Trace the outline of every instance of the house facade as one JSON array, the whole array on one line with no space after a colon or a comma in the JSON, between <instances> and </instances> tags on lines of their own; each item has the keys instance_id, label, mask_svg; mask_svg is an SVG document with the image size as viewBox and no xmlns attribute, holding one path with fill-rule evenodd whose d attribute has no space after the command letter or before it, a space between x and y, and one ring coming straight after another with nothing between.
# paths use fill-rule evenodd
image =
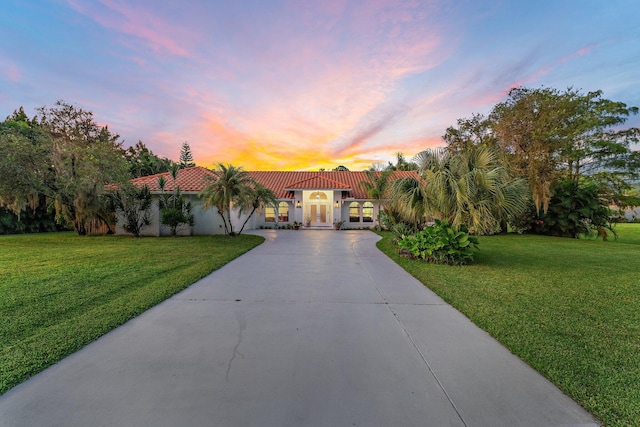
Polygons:
<instances>
[{"instance_id":1,"label":"house facade","mask_svg":"<svg viewBox=\"0 0 640 427\"><path fill-rule=\"evenodd\" d=\"M334 223L343 221L342 229L367 228L375 225L380 209L376 200L369 198L360 183L369 179L366 172L337 171L253 171L248 174L256 181L273 191L278 200L277 206L267 207L254 213L245 226L245 230L286 225L295 223L302 223L304 227L316 229L332 229ZM224 234L224 227L222 219L215 208L204 209L202 200L197 195L207 186L209 178L215 173L203 167L181 168L174 182L169 172L135 179L131 183L141 187L146 185L154 196L152 208L152 224L143 230L142 235L158 236L171 234L169 228L160 224L158 202L161 191L158 181L162 175L166 183L164 191L171 192L178 186L184 197L192 203L195 223L192 227L185 226L178 230L178 234L187 235L199 235ZM236 212L231 214L235 230L239 230L247 218L247 214L239 216ZM418 177L414 171L397 171L391 178ZM116 233L125 234L121 227L117 227Z\"/></svg>"}]
</instances>

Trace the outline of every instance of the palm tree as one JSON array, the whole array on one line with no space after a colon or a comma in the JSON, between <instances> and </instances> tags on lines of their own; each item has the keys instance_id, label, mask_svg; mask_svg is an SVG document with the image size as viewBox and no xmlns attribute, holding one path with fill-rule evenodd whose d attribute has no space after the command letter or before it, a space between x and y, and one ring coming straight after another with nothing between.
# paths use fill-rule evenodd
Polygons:
<instances>
[{"instance_id":1,"label":"palm tree","mask_svg":"<svg viewBox=\"0 0 640 427\"><path fill-rule=\"evenodd\" d=\"M388 192L390 185L389 179L392 171L386 170L381 172L371 171L366 171L367 179L359 183L359 186L366 192L368 197L377 201L380 210L383 199L388 197ZM379 215L378 215L376 228L380 229L380 224Z\"/></svg>"},{"instance_id":2,"label":"palm tree","mask_svg":"<svg viewBox=\"0 0 640 427\"><path fill-rule=\"evenodd\" d=\"M256 210L264 207L270 205L275 207L278 202L276 196L273 191L265 187L262 184L255 182L251 190L251 194L249 198L251 202L250 206L247 206L252 209L248 216L245 220L238 234L239 235L243 231L245 226ZM241 207L241 211L243 211L245 207Z\"/></svg>"},{"instance_id":3,"label":"palm tree","mask_svg":"<svg viewBox=\"0 0 640 427\"><path fill-rule=\"evenodd\" d=\"M210 182L201 192L199 195L204 201L204 209L215 207L223 220L226 235L236 236L231 219L232 206L236 206L240 213L253 204L253 189L256 183L242 167L236 167L230 164L226 165L218 163L215 174L209 178Z\"/></svg>"},{"instance_id":4,"label":"palm tree","mask_svg":"<svg viewBox=\"0 0 640 427\"><path fill-rule=\"evenodd\" d=\"M464 225L474 234L490 234L495 232L510 218L523 212L527 205L527 185L523 179L514 178L496 149L478 146L458 153L454 153L445 149L426 150L418 154L415 159L419 167L419 171L422 181L404 182L395 186L395 199L403 209L406 216L415 219L429 216L447 220L456 227Z\"/></svg>"}]
</instances>

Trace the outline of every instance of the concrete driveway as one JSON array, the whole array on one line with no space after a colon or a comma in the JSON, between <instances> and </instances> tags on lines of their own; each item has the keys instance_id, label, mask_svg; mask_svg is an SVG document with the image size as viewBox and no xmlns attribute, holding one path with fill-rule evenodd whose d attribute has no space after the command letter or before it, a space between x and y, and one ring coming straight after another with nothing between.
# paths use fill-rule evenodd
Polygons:
<instances>
[{"instance_id":1,"label":"concrete driveway","mask_svg":"<svg viewBox=\"0 0 640 427\"><path fill-rule=\"evenodd\" d=\"M267 238L266 243L0 397L0 426L442 426L596 426L600 424L565 395L377 250L378 235L364 231L266 231L258 233Z\"/></svg>"}]
</instances>

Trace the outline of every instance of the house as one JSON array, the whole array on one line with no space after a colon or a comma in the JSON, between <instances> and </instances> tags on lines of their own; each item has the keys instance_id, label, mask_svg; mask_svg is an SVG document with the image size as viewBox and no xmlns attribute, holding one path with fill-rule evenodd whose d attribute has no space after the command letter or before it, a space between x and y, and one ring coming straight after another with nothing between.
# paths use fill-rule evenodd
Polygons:
<instances>
[{"instance_id":1,"label":"house","mask_svg":"<svg viewBox=\"0 0 640 427\"><path fill-rule=\"evenodd\" d=\"M332 229L334 222L344 221L343 228L373 227L380 209L376 200L369 198L359 183L368 179L367 172L335 171L254 171L248 173L256 181L273 191L278 200L278 205L258 211L250 218L244 230L290 224L298 222L312 228L323 229ZM192 202L195 224L191 227L183 227L177 234L207 235L225 233L222 220L216 209L205 209L197 194L209 184L207 178L215 174L209 169L197 166L180 170L174 182L169 172L133 179L132 183L140 187L146 185L154 196L154 202L152 206L152 223L142 231L143 235L161 236L169 234L169 228L160 224L158 201L161 190L157 182L162 175L166 182L164 191L171 192L178 186L186 199ZM396 171L391 178L418 177L414 171ZM246 219L246 215L239 216L232 214L235 228L239 229ZM125 234L121 227L117 227L116 233Z\"/></svg>"}]
</instances>

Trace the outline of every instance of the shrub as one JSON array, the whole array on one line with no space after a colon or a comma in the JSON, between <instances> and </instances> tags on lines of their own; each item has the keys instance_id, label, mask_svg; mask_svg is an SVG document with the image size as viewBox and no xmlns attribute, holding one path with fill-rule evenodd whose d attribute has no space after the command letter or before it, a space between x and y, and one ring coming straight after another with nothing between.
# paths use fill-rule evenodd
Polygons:
<instances>
[{"instance_id":1,"label":"shrub","mask_svg":"<svg viewBox=\"0 0 640 427\"><path fill-rule=\"evenodd\" d=\"M610 222L610 216L611 212L606 203L601 197L599 185L591 179L577 180L561 180L552 187L553 195L550 200L547 212L537 215L532 204L527 213L521 217L522 221L511 223L516 231L560 237L578 238L582 234L592 236L596 234L601 235L606 228L614 233Z\"/></svg>"},{"instance_id":2,"label":"shrub","mask_svg":"<svg viewBox=\"0 0 640 427\"><path fill-rule=\"evenodd\" d=\"M411 235L403 236L398 243L401 252L408 253L411 257L424 260L431 263L453 265L464 265L473 262L474 256L473 249L478 248L478 241L477 237L469 235L463 226L458 229L451 226L446 221L435 220L435 224Z\"/></svg>"}]
</instances>

